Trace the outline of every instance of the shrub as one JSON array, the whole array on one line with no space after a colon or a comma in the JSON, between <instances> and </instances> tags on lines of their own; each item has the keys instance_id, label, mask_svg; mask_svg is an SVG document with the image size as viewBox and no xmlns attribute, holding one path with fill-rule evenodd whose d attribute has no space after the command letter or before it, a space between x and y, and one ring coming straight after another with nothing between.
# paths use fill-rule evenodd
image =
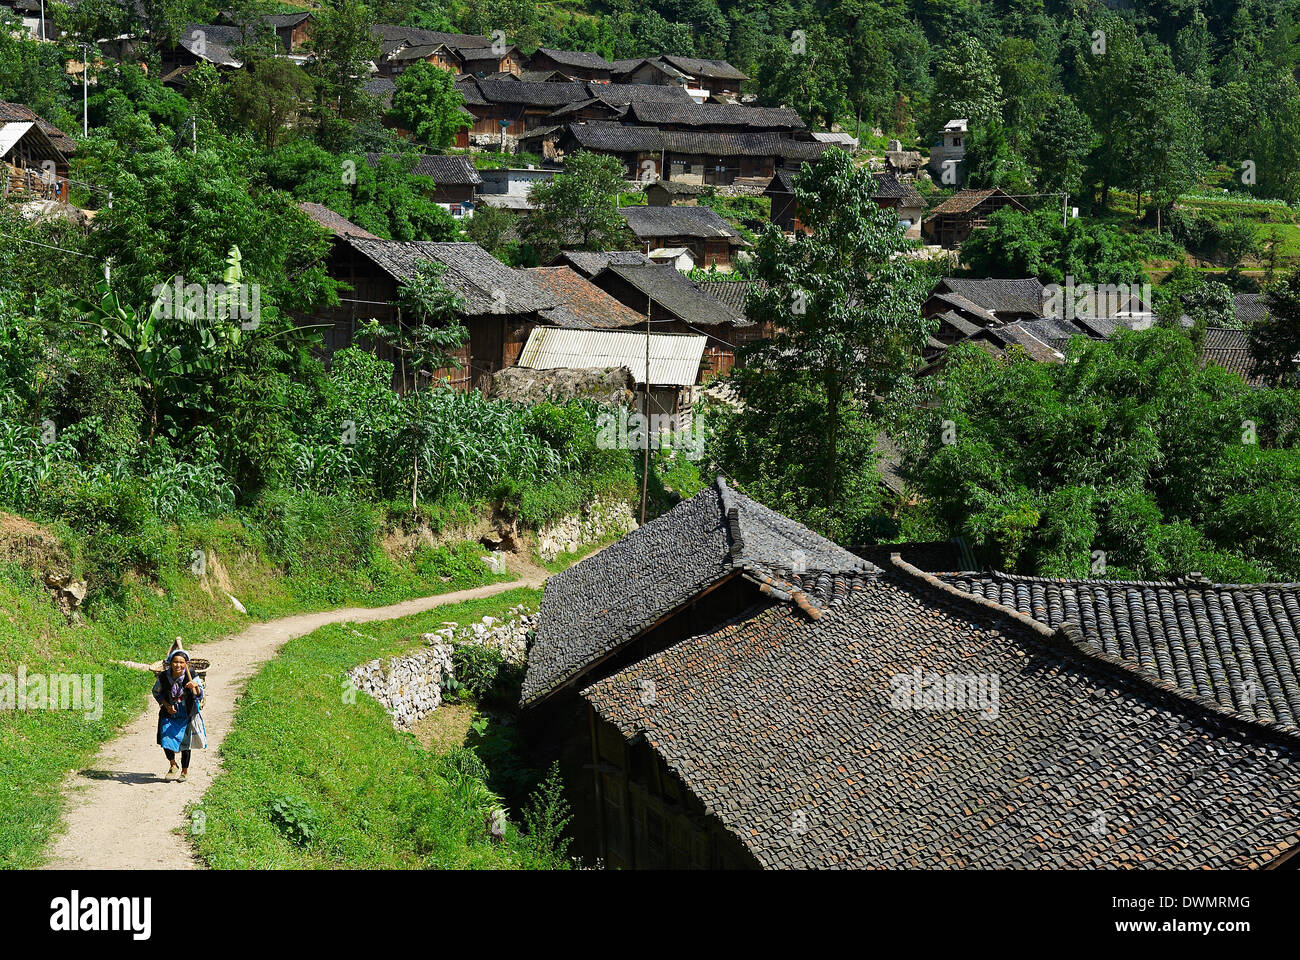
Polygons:
<instances>
[{"instance_id":1,"label":"shrub","mask_svg":"<svg viewBox=\"0 0 1300 960\"><path fill-rule=\"evenodd\" d=\"M456 681L469 695L477 699L488 693L495 683L504 661L502 654L496 649L476 643L463 643L455 648L452 657Z\"/></svg>"},{"instance_id":2,"label":"shrub","mask_svg":"<svg viewBox=\"0 0 1300 960\"><path fill-rule=\"evenodd\" d=\"M268 805L271 821L289 841L298 846L305 846L316 834L319 827L319 814L306 802L290 795L277 795L272 797Z\"/></svg>"}]
</instances>

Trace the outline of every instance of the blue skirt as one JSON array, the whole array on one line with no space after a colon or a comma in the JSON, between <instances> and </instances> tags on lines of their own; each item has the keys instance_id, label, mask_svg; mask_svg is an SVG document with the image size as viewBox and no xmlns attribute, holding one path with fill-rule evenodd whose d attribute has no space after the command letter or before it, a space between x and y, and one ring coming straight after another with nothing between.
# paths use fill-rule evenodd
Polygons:
<instances>
[{"instance_id":1,"label":"blue skirt","mask_svg":"<svg viewBox=\"0 0 1300 960\"><path fill-rule=\"evenodd\" d=\"M187 715L179 711L176 715L161 715L159 723L158 742L164 749L177 750L187 749L189 740L188 733L189 719Z\"/></svg>"}]
</instances>

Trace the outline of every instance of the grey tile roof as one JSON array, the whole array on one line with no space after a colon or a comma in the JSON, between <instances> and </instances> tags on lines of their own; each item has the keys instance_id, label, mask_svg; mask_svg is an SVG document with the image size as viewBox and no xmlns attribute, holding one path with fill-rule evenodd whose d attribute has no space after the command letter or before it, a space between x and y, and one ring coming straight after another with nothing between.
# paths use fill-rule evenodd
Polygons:
<instances>
[{"instance_id":1,"label":"grey tile roof","mask_svg":"<svg viewBox=\"0 0 1300 960\"><path fill-rule=\"evenodd\" d=\"M446 266L442 280L461 295L464 304L461 312L467 316L532 313L557 306L560 299L542 290L525 274L508 267L475 243L450 243L426 241L405 242L348 237L346 242L399 282L412 279L421 262L436 261Z\"/></svg>"},{"instance_id":2,"label":"grey tile roof","mask_svg":"<svg viewBox=\"0 0 1300 960\"><path fill-rule=\"evenodd\" d=\"M992 313L1027 313L1037 316L1045 316L1044 286L1035 278L1013 279L974 279L951 277L939 281L933 294L946 290L956 294Z\"/></svg>"},{"instance_id":3,"label":"grey tile roof","mask_svg":"<svg viewBox=\"0 0 1300 960\"><path fill-rule=\"evenodd\" d=\"M1255 372L1255 361L1250 349L1247 331L1228 328L1212 328L1207 328L1201 354L1204 359L1241 376L1249 385L1258 387L1266 385L1265 380ZM1262 316L1263 308L1261 303L1260 313Z\"/></svg>"},{"instance_id":4,"label":"grey tile roof","mask_svg":"<svg viewBox=\"0 0 1300 960\"><path fill-rule=\"evenodd\" d=\"M661 132L665 149L678 153L718 156L771 156L784 159L815 160L829 147L825 144L795 140L779 132L755 131L716 132L708 131L666 131Z\"/></svg>"},{"instance_id":5,"label":"grey tile roof","mask_svg":"<svg viewBox=\"0 0 1300 960\"><path fill-rule=\"evenodd\" d=\"M692 58L670 55L662 55L659 59L684 73L697 77L702 77L716 79L725 79L746 80L748 76L725 60Z\"/></svg>"},{"instance_id":6,"label":"grey tile roof","mask_svg":"<svg viewBox=\"0 0 1300 960\"><path fill-rule=\"evenodd\" d=\"M489 47L494 43L491 38L485 36L450 33L401 25L385 24L372 25L372 32L385 41L404 40L412 43L429 44L444 44L457 49L469 49Z\"/></svg>"},{"instance_id":7,"label":"grey tile roof","mask_svg":"<svg viewBox=\"0 0 1300 960\"><path fill-rule=\"evenodd\" d=\"M775 599L794 603L806 615L818 616L843 597L807 595L789 580L791 564L802 561L808 572L859 578L879 575L880 569L730 488L721 480L596 554L548 580L522 691L523 704L533 705L571 681L710 586L732 575L746 575Z\"/></svg>"},{"instance_id":8,"label":"grey tile roof","mask_svg":"<svg viewBox=\"0 0 1300 960\"><path fill-rule=\"evenodd\" d=\"M386 106L390 106L392 98L395 92L395 81L391 78L377 77L366 81L363 85L363 89L367 94L379 98Z\"/></svg>"},{"instance_id":9,"label":"grey tile roof","mask_svg":"<svg viewBox=\"0 0 1300 960\"><path fill-rule=\"evenodd\" d=\"M1239 322L1247 326L1263 318L1267 311L1261 294L1234 294L1234 306L1236 315Z\"/></svg>"},{"instance_id":10,"label":"grey tile roof","mask_svg":"<svg viewBox=\"0 0 1300 960\"><path fill-rule=\"evenodd\" d=\"M763 130L801 130L806 126L797 111L788 108L772 107L756 107L730 104L660 103L643 102L634 104L629 112L638 123L654 125L723 126Z\"/></svg>"},{"instance_id":11,"label":"grey tile roof","mask_svg":"<svg viewBox=\"0 0 1300 960\"><path fill-rule=\"evenodd\" d=\"M620 153L641 152L656 152L663 149L663 136L656 128L623 125L617 122L592 121L585 123L570 123L567 128L570 134L580 147L587 149Z\"/></svg>"},{"instance_id":12,"label":"grey tile roof","mask_svg":"<svg viewBox=\"0 0 1300 960\"><path fill-rule=\"evenodd\" d=\"M541 107L555 107L590 98L586 84L579 82L532 82L517 80L500 80L476 79L474 82L484 102Z\"/></svg>"},{"instance_id":13,"label":"grey tile roof","mask_svg":"<svg viewBox=\"0 0 1300 960\"><path fill-rule=\"evenodd\" d=\"M242 28L234 26L191 23L182 28L177 39L177 45L198 58L219 66L238 67L242 64L233 52L233 48L243 42L244 32Z\"/></svg>"},{"instance_id":14,"label":"grey tile roof","mask_svg":"<svg viewBox=\"0 0 1300 960\"><path fill-rule=\"evenodd\" d=\"M862 581L841 605L813 621L780 604L670 647L585 688L581 694L627 737L642 737L722 825L743 843L762 866L774 868L1179 868L1264 866L1300 843L1300 742L1288 734L1240 721L1091 649L1069 630L1051 630L1013 611L979 603L925 575L894 568L883 578ZM982 680L997 696L962 710L911 697L896 678L920 678L931 692L949 676Z\"/></svg>"},{"instance_id":15,"label":"grey tile roof","mask_svg":"<svg viewBox=\"0 0 1300 960\"><path fill-rule=\"evenodd\" d=\"M671 265L622 265L613 263L606 269L658 304L674 316L690 325L710 325L727 324L739 327L751 325L740 310L731 307L707 293Z\"/></svg>"},{"instance_id":16,"label":"grey tile roof","mask_svg":"<svg viewBox=\"0 0 1300 960\"><path fill-rule=\"evenodd\" d=\"M588 278L593 277L611 265L628 266L656 266L645 254L638 251L583 251L571 250L561 252L551 264L569 266Z\"/></svg>"},{"instance_id":17,"label":"grey tile roof","mask_svg":"<svg viewBox=\"0 0 1300 960\"><path fill-rule=\"evenodd\" d=\"M1300 584L1218 585L1194 581L1169 582L1058 580L991 573L954 575L944 578L958 589L1005 604L1053 628L1068 621L1078 624L1087 645L1248 719L1296 729L1300 711Z\"/></svg>"},{"instance_id":18,"label":"grey tile roof","mask_svg":"<svg viewBox=\"0 0 1300 960\"><path fill-rule=\"evenodd\" d=\"M641 240L681 236L704 239L727 239L736 243L742 242L739 233L711 208L704 206L643 206L622 207L620 211L635 235Z\"/></svg>"},{"instance_id":19,"label":"grey tile roof","mask_svg":"<svg viewBox=\"0 0 1300 960\"><path fill-rule=\"evenodd\" d=\"M766 282L761 280L733 280L709 279L694 281L701 290L730 307L743 316L745 312L746 299L750 290L766 290Z\"/></svg>"},{"instance_id":20,"label":"grey tile roof","mask_svg":"<svg viewBox=\"0 0 1300 960\"><path fill-rule=\"evenodd\" d=\"M437 185L453 186L478 185L483 180L466 157L459 156L420 154L410 172L416 175L431 177ZM381 155L374 153L366 153L366 159L371 166L377 166Z\"/></svg>"},{"instance_id":21,"label":"grey tile roof","mask_svg":"<svg viewBox=\"0 0 1300 960\"><path fill-rule=\"evenodd\" d=\"M683 87L672 85L621 83L610 83L606 84L589 82L587 88L589 95L614 105L649 102L694 104L693 100Z\"/></svg>"},{"instance_id":22,"label":"grey tile roof","mask_svg":"<svg viewBox=\"0 0 1300 960\"><path fill-rule=\"evenodd\" d=\"M877 186L876 196L883 198L898 199L909 206L926 206L924 198L911 183L905 183L899 180L893 172L886 171L872 174Z\"/></svg>"},{"instance_id":23,"label":"grey tile roof","mask_svg":"<svg viewBox=\"0 0 1300 960\"><path fill-rule=\"evenodd\" d=\"M557 63L575 68L605 70L611 69L612 64L599 55L594 53L582 51L567 51L550 48L543 48L539 47L536 53L545 55Z\"/></svg>"},{"instance_id":24,"label":"grey tile roof","mask_svg":"<svg viewBox=\"0 0 1300 960\"><path fill-rule=\"evenodd\" d=\"M360 227L323 205L309 202L299 202L299 208L316 223L338 236L351 236L366 239L381 239L370 232Z\"/></svg>"}]
</instances>

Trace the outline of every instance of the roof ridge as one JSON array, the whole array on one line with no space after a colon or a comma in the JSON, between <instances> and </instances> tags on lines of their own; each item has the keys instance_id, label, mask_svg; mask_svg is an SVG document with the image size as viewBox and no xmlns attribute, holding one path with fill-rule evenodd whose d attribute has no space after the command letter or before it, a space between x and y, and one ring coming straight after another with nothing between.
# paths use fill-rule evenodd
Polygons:
<instances>
[{"instance_id":1,"label":"roof ridge","mask_svg":"<svg viewBox=\"0 0 1300 960\"><path fill-rule=\"evenodd\" d=\"M965 592L935 576L912 566L895 553L890 557L893 567L904 575L942 593L955 603L977 607L1014 621L1060 649L1095 663L1103 664L1119 674L1119 679L1141 684L1152 689L1159 698L1195 707L1216 720L1256 738L1261 731L1291 747L1300 741L1300 728L1290 724L1254 720L1227 709L1217 702L1184 689L1149 672L1141 666L1087 645L1079 624L1069 620L1054 629L1015 609L985 597Z\"/></svg>"},{"instance_id":2,"label":"roof ridge","mask_svg":"<svg viewBox=\"0 0 1300 960\"><path fill-rule=\"evenodd\" d=\"M961 576L973 578L993 577L1018 582L1069 585L1085 584L1103 586L1168 587L1190 589L1242 590L1264 588L1287 589L1300 589L1300 582L1269 581L1252 583L1220 583L1189 574L1179 579L1154 581L1142 580L1117 580L1101 578L1060 578L1018 574L993 569L985 571L965 571L945 572L944 576Z\"/></svg>"}]
</instances>

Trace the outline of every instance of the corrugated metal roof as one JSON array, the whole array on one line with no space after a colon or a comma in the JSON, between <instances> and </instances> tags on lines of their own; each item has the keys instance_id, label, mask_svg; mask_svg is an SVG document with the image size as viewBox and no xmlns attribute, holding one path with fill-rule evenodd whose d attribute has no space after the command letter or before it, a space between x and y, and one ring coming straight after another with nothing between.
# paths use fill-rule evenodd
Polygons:
<instances>
[{"instance_id":1,"label":"corrugated metal roof","mask_svg":"<svg viewBox=\"0 0 1300 960\"><path fill-rule=\"evenodd\" d=\"M533 369L627 367L637 383L645 384L646 337L644 333L537 327L532 330L518 361L519 366ZM697 382L706 341L704 336L675 334L650 334L650 385L690 386Z\"/></svg>"},{"instance_id":2,"label":"corrugated metal roof","mask_svg":"<svg viewBox=\"0 0 1300 960\"><path fill-rule=\"evenodd\" d=\"M7 155L19 141L36 125L32 122L13 122L0 125L0 157Z\"/></svg>"}]
</instances>

